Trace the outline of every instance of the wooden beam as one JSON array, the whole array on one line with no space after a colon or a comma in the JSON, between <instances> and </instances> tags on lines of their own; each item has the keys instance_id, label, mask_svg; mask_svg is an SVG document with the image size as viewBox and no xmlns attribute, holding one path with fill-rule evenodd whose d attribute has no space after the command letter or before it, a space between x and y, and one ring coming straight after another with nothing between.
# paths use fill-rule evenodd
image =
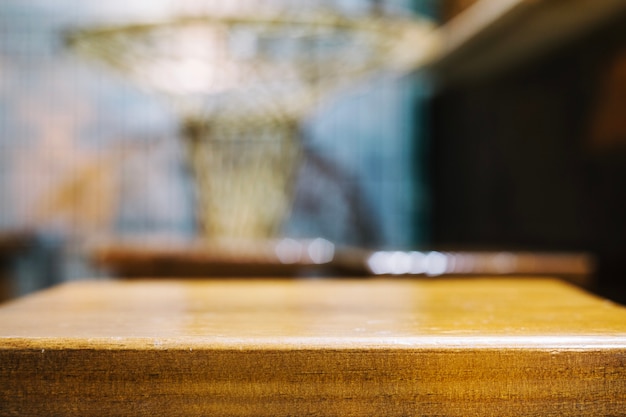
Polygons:
<instances>
[{"instance_id":1,"label":"wooden beam","mask_svg":"<svg viewBox=\"0 0 626 417\"><path fill-rule=\"evenodd\" d=\"M440 29L440 49L428 67L443 83L450 83L485 78L528 62L575 40L595 29L626 13L626 2L619 0L480 0Z\"/></svg>"}]
</instances>

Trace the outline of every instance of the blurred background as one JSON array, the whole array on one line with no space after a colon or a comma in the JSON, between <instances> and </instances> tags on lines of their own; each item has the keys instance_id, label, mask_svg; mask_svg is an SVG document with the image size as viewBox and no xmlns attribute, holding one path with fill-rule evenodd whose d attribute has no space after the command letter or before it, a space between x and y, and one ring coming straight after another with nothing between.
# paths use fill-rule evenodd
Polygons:
<instances>
[{"instance_id":1,"label":"blurred background","mask_svg":"<svg viewBox=\"0 0 626 417\"><path fill-rule=\"evenodd\" d=\"M111 247L127 254L159 242L158 249L142 261L153 266L167 248L177 247L176 255L199 254L197 240L210 240L214 253L263 252L228 239L264 241L284 238L331 243L336 247L382 250L493 251L504 253L546 251L577 252L594 258L592 289L619 301L626 301L626 198L626 13L619 1L594 2L457 0L328 0L314 4L297 0L199 1L110 1L100 5L72 0L1 0L0 5L0 240L1 298L6 299L68 280L116 277L125 268L110 268ZM144 72L133 72L137 65L150 69L159 38L128 27L146 22L164 22L209 15L240 23L228 26L230 46L240 63L260 55L266 39L273 62L254 62L253 74L262 63L265 77L251 86L234 77L234 93L196 91L189 77L206 68L192 65L182 76L153 79ZM305 43L280 44L285 29L277 21L295 21L340 29L313 32L321 41L289 26L285 32ZM275 22L261 34L251 32L239 22L258 15ZM257 136L265 138L262 157L250 156ZM229 151L221 151L216 163L215 143L230 140ZM300 77L299 67L315 68L315 78ZM215 183L222 184L221 207L214 202ZM144 55L125 66L136 46ZM213 220L225 212L235 225ZM179 53L184 48L170 39L169 48ZM105 245L110 257L93 255ZM244 64L227 69L227 74L238 73ZM262 225L255 219L274 214ZM216 239L227 238L227 251ZM183 90L171 91L177 81ZM267 169L265 161L279 161Z\"/></svg>"}]
</instances>

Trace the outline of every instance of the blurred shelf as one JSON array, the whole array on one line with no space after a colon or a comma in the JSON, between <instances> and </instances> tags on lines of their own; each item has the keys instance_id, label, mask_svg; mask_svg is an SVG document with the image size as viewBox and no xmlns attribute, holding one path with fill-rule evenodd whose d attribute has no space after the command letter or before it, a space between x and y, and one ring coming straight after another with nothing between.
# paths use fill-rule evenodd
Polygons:
<instances>
[{"instance_id":1,"label":"blurred shelf","mask_svg":"<svg viewBox=\"0 0 626 417\"><path fill-rule=\"evenodd\" d=\"M442 84L447 84L484 78L515 67L539 57L563 45L570 43L626 13L626 2L618 0L479 0L441 28L441 45L437 54L428 66Z\"/></svg>"},{"instance_id":2,"label":"blurred shelf","mask_svg":"<svg viewBox=\"0 0 626 417\"><path fill-rule=\"evenodd\" d=\"M371 251L356 249L343 249L337 251L333 261L336 265L341 265L343 270L350 271L363 275L376 276L444 278L473 277L493 277L499 279L518 276L537 277L547 276L560 278L582 287L592 288L595 282L596 260L590 253L574 252L485 251L470 251L466 250L446 251Z\"/></svg>"},{"instance_id":3,"label":"blurred shelf","mask_svg":"<svg viewBox=\"0 0 626 417\"><path fill-rule=\"evenodd\" d=\"M88 251L88 256L94 265L106 270L114 276L126 279L142 278L191 277L205 278L212 277L287 277L332 274L331 262L334 255L334 245L323 239L300 240L290 239L280 239L263 241L253 240L202 240L148 239L130 239L110 240L91 245Z\"/></svg>"},{"instance_id":4,"label":"blurred shelf","mask_svg":"<svg viewBox=\"0 0 626 417\"><path fill-rule=\"evenodd\" d=\"M300 276L369 277L381 276L394 277L450 278L459 277L507 277L519 276L534 277L547 276L561 278L588 289L594 285L595 259L590 253L489 251L379 251L348 247L337 247L332 243L322 238L303 240L286 238L266 241L228 240L192 240L126 239L103 241L90 247L87 255L95 265L122 279L182 277L190 278L243 277L282 277L291 278Z\"/></svg>"}]
</instances>

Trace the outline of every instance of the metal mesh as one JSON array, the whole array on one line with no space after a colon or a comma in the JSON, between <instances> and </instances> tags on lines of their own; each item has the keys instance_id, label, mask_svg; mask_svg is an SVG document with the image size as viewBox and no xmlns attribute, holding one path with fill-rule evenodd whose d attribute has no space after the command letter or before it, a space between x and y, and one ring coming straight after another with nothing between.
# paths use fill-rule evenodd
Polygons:
<instances>
[{"instance_id":1,"label":"metal mesh","mask_svg":"<svg viewBox=\"0 0 626 417\"><path fill-rule=\"evenodd\" d=\"M248 120L244 123L235 124L201 121L187 122L185 137L187 141L188 159L196 182L198 219L205 236L236 238L267 238L276 234L291 205L291 191L300 149L297 134L297 120L276 120L260 118L254 121Z\"/></svg>"},{"instance_id":2,"label":"metal mesh","mask_svg":"<svg viewBox=\"0 0 626 417\"><path fill-rule=\"evenodd\" d=\"M423 39L429 27L418 21L375 16L353 19L329 13L310 13L306 15L273 14L249 16L226 15L178 18L165 22L85 29L73 32L68 39L71 46L82 55L107 64L146 88L166 95L180 114L189 162L196 183L199 221L205 234L210 237L268 238L275 234L289 209L293 175L299 156L298 124L328 93L380 69L410 67L415 60L399 52L414 40ZM420 45L414 46L421 53Z\"/></svg>"}]
</instances>

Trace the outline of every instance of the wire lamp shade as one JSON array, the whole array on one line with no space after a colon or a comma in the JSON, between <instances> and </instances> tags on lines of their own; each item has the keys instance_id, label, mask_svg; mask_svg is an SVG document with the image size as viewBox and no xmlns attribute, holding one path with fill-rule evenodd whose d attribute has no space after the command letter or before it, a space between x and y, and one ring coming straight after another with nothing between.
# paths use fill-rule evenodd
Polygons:
<instances>
[{"instance_id":1,"label":"wire lamp shade","mask_svg":"<svg viewBox=\"0 0 626 417\"><path fill-rule=\"evenodd\" d=\"M376 15L353 18L327 12L301 14L273 12L252 15L222 14L172 18L168 21L79 29L68 34L68 44L78 54L118 71L142 87L165 96L179 115L187 158L195 183L198 223L206 238L243 238L262 239L274 237L289 212L294 178L301 153L298 131L300 122L333 92L383 70L408 71L417 67L428 49L429 23L411 18Z\"/></svg>"}]
</instances>

